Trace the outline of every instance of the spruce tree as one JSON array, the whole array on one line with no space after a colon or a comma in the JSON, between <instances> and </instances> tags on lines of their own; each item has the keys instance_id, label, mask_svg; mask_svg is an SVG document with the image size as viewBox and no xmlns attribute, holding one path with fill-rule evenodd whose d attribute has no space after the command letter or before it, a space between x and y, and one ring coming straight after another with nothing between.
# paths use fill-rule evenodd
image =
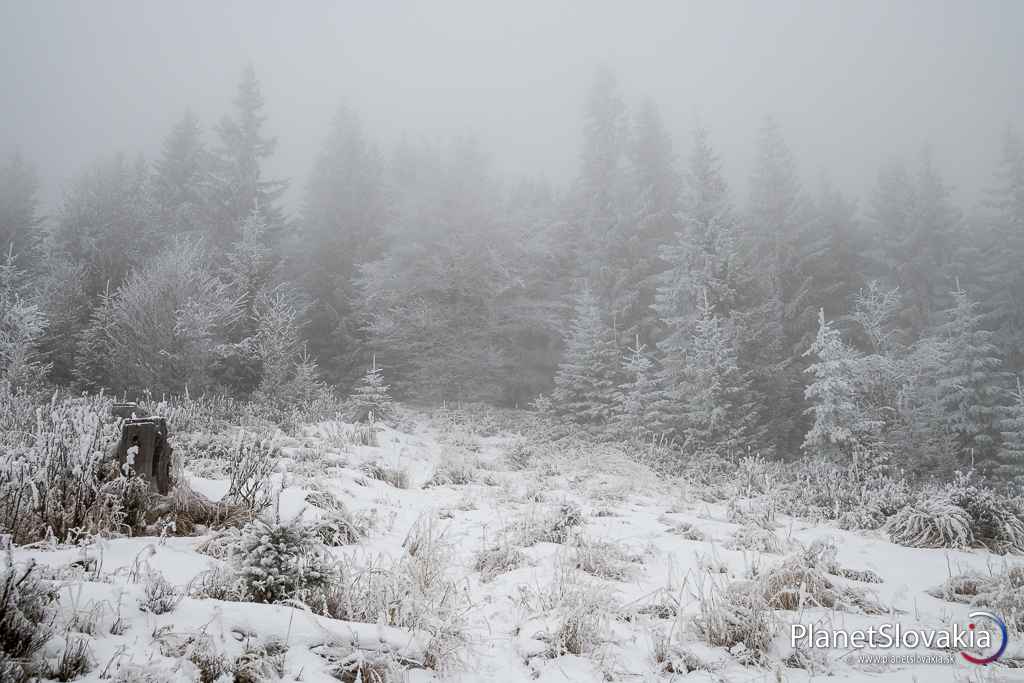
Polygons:
<instances>
[{"instance_id":1,"label":"spruce tree","mask_svg":"<svg viewBox=\"0 0 1024 683\"><path fill-rule=\"evenodd\" d=\"M1002 441L999 457L1000 461L999 473L1019 477L1024 473L1024 384L1018 375L1015 390L1009 393L1009 404L1000 408L998 426Z\"/></svg>"},{"instance_id":2,"label":"spruce tree","mask_svg":"<svg viewBox=\"0 0 1024 683\"><path fill-rule=\"evenodd\" d=\"M602 425L611 417L615 403L615 394L620 383L620 356L613 329L606 322L597 299L589 288L583 288L577 296L573 321L565 343L565 349L554 380L555 386L551 396L556 413L583 424Z\"/></svg>"},{"instance_id":3,"label":"spruce tree","mask_svg":"<svg viewBox=\"0 0 1024 683\"><path fill-rule=\"evenodd\" d=\"M825 318L824 309L819 314L819 326L815 341L805 354L814 360L806 371L814 377L805 390L805 396L810 404L807 412L815 418L804 439L803 448L806 452L830 452L848 457L852 455L864 436L872 430L861 405L858 385L862 372L859 354L842 341L840 334Z\"/></svg>"},{"instance_id":4,"label":"spruce tree","mask_svg":"<svg viewBox=\"0 0 1024 683\"><path fill-rule=\"evenodd\" d=\"M358 359L363 355L366 336L357 301L359 295L354 283L359 267L380 257L387 247L383 232L391 213L385 189L384 167L379 155L365 137L359 117L343 106L335 116L333 126L311 173L301 217L297 227L295 243L291 247L292 256L291 271L314 299L307 330L311 351L319 360L327 377L337 382L353 382L360 372Z\"/></svg>"},{"instance_id":5,"label":"spruce tree","mask_svg":"<svg viewBox=\"0 0 1024 683\"><path fill-rule=\"evenodd\" d=\"M19 153L15 153L6 164L0 166L0 252L7 253L12 249L18 260L19 269L27 273L34 271L42 254L42 243L43 233L41 229L42 220L38 213L38 180L34 169Z\"/></svg>"},{"instance_id":6,"label":"spruce tree","mask_svg":"<svg viewBox=\"0 0 1024 683\"><path fill-rule=\"evenodd\" d=\"M234 115L225 117L215 129L221 143L214 156L213 193L217 220L213 226L212 243L223 250L237 238L241 224L257 209L266 223L269 235L275 239L283 223L283 215L276 203L288 185L283 181L265 179L263 173L263 162L274 153L277 139L266 136L263 129L266 120L263 95L253 67L250 63L244 70L233 102L235 109Z\"/></svg>"},{"instance_id":7,"label":"spruce tree","mask_svg":"<svg viewBox=\"0 0 1024 683\"><path fill-rule=\"evenodd\" d=\"M214 219L211 210L212 159L202 140L202 131L198 120L191 111L187 111L165 139L161 155L154 163L153 192L162 230L167 236L187 234L200 235L209 228L210 221Z\"/></svg>"},{"instance_id":8,"label":"spruce tree","mask_svg":"<svg viewBox=\"0 0 1024 683\"><path fill-rule=\"evenodd\" d=\"M609 433L619 438L639 440L652 431L653 424L652 415L660 393L653 361L637 335L633 346L627 349L627 354L623 359L622 371L627 379L620 385L616 394L616 404L613 416L609 426Z\"/></svg>"},{"instance_id":9,"label":"spruce tree","mask_svg":"<svg viewBox=\"0 0 1024 683\"><path fill-rule=\"evenodd\" d=\"M945 360L938 369L936 380L937 398L944 412L945 429L955 440L955 444L964 464L974 462L985 465L994 454L996 443L994 421L999 398L1001 377L998 350L993 343L993 333L983 328L983 318L977 306L963 289L959 288L951 294L955 305L945 312L946 321L937 329L937 334L945 345Z\"/></svg>"},{"instance_id":10,"label":"spruce tree","mask_svg":"<svg viewBox=\"0 0 1024 683\"><path fill-rule=\"evenodd\" d=\"M1002 156L986 203L989 213L981 266L982 288L983 294L980 298L996 335L994 339L1006 359L1008 367L1016 373L1024 368L1024 268L1020 267L1024 259L1024 142L1012 129L1008 129L1004 137Z\"/></svg>"},{"instance_id":11,"label":"spruce tree","mask_svg":"<svg viewBox=\"0 0 1024 683\"><path fill-rule=\"evenodd\" d=\"M762 421L768 441L783 453L795 451L800 445L805 429L803 386L804 340L809 288L802 262L809 224L808 206L797 174L796 163L775 121L768 118L760 130L754 170L752 176L746 248L755 276L745 294L750 303L741 320L740 358L742 366L752 370L752 385L759 396Z\"/></svg>"},{"instance_id":12,"label":"spruce tree","mask_svg":"<svg viewBox=\"0 0 1024 683\"><path fill-rule=\"evenodd\" d=\"M749 388L746 376L739 366L736 351L736 329L732 320L719 318L708 301L704 300L700 307L701 313L687 357L682 383L674 389L681 408L680 420L684 447L691 452L711 451L723 455L733 455L758 445L754 443L754 415L749 400Z\"/></svg>"},{"instance_id":13,"label":"spruce tree","mask_svg":"<svg viewBox=\"0 0 1024 683\"><path fill-rule=\"evenodd\" d=\"M373 355L371 366L366 372L351 394L350 399L354 407L354 420L358 422L375 421L383 421L391 418L393 407L389 392L389 386L384 383L383 368L376 364L376 355Z\"/></svg>"},{"instance_id":14,"label":"spruce tree","mask_svg":"<svg viewBox=\"0 0 1024 683\"><path fill-rule=\"evenodd\" d=\"M39 353L38 344L47 327L47 321L42 310L28 295L24 272L16 266L13 248L9 247L6 259L0 263L0 380L7 382L11 387L35 390L48 369Z\"/></svg>"}]
</instances>

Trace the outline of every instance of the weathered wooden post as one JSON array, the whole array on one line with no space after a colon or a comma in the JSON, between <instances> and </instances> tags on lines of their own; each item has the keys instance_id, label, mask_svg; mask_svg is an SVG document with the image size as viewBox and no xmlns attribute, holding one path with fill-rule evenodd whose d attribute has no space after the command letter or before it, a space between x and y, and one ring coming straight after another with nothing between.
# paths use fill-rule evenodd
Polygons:
<instances>
[{"instance_id":1,"label":"weathered wooden post","mask_svg":"<svg viewBox=\"0 0 1024 683\"><path fill-rule=\"evenodd\" d=\"M170 467L173 448L168 444L168 432L165 419L157 416L126 419L122 425L121 437L117 450L117 458L123 473L127 475L132 473L143 478L160 494L166 495L170 488Z\"/></svg>"}]
</instances>

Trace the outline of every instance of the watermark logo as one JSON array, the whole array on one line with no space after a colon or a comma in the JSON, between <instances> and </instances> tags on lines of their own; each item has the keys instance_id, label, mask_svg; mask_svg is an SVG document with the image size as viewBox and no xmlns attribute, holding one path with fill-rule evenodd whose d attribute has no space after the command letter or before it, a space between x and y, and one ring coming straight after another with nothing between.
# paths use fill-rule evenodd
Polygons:
<instances>
[{"instance_id":1,"label":"watermark logo","mask_svg":"<svg viewBox=\"0 0 1024 683\"><path fill-rule=\"evenodd\" d=\"M875 661L895 663L930 663L951 662L957 652L968 662L979 665L986 665L996 661L1004 654L1008 645L1008 630L1004 621L994 613L980 610L969 613L970 622L965 626L956 623L947 629L922 629L908 628L899 623L889 623L858 630L832 629L822 628L814 624L792 624L791 629L791 643L793 647L817 648L858 652L895 649L914 650L921 648L945 651L945 655L917 655L913 654L861 655ZM983 657L973 653L992 653Z\"/></svg>"},{"instance_id":2,"label":"watermark logo","mask_svg":"<svg viewBox=\"0 0 1024 683\"><path fill-rule=\"evenodd\" d=\"M1006 649L1008 644L1008 630L1004 621L999 617L991 612L983 611L974 611L969 614L971 621L968 625L968 629L974 631L977 627L977 623L981 620L988 620L997 626L1000 632L1001 640L1000 644L995 653L987 657L976 657L964 651L960 652L961 656L967 661L974 664L982 665L986 665L997 660L1002 656Z\"/></svg>"}]
</instances>

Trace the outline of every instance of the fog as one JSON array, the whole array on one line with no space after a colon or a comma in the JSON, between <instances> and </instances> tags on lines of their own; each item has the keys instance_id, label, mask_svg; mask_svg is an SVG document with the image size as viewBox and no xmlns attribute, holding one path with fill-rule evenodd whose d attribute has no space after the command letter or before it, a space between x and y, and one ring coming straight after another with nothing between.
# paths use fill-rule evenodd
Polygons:
<instances>
[{"instance_id":1,"label":"fog","mask_svg":"<svg viewBox=\"0 0 1024 683\"><path fill-rule=\"evenodd\" d=\"M892 156L912 156L923 144L931 144L937 164L961 201L969 204L988 181L1004 127L1023 116L1024 4L1017 2L572 2L553 0L495 3L465 2L72 2L3 0L0 7L2 119L0 153L19 148L40 170L44 206L51 209L72 177L93 159L116 149L153 158L163 137L187 107L196 112L207 131L228 109L242 65L253 63L267 99L268 130L280 139L269 174L293 179L286 203L292 209L336 107L344 101L361 114L369 134L385 147L404 134L443 138L468 131L477 135L500 169L511 175L543 176L561 185L577 174L583 97L598 64L614 70L630 106L652 97L681 148L696 120L709 127L729 178L742 193L753 154L756 129L765 113L776 116L807 180L823 169L847 192L862 197L882 162Z\"/></svg>"}]
</instances>

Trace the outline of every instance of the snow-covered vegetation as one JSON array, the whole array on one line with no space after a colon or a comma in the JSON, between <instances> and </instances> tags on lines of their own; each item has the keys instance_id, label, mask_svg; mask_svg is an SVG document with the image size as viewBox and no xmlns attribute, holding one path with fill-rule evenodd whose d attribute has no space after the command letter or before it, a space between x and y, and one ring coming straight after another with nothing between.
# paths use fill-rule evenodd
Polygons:
<instances>
[{"instance_id":1,"label":"snow-covered vegetation","mask_svg":"<svg viewBox=\"0 0 1024 683\"><path fill-rule=\"evenodd\" d=\"M666 679L686 675L696 680L809 680L825 673L839 680L981 679L966 661L943 667L871 663L846 650L792 648L788 629L795 623L948 627L977 606L1003 614L1016 639L1021 635L1021 504L976 483L967 474L944 486L817 460L783 463L752 457L677 462L652 457L635 442L598 440L584 430L565 431L541 414L485 408L421 411L391 404L392 422L374 421L372 444L360 437L362 402L339 403L333 420L315 416L285 430L264 423L230 425L242 406L184 399L165 402L180 460L173 491L164 498L102 467L116 433L108 399L58 395L34 407L8 396L5 443L22 442L22 455L0 471L0 500L7 537L2 579L4 605L0 660L6 680L295 680L554 680L567 675L577 680ZM1024 661L1016 640L994 670L996 674ZM239 458L256 460L245 486L238 485Z\"/></svg>"}]
</instances>

